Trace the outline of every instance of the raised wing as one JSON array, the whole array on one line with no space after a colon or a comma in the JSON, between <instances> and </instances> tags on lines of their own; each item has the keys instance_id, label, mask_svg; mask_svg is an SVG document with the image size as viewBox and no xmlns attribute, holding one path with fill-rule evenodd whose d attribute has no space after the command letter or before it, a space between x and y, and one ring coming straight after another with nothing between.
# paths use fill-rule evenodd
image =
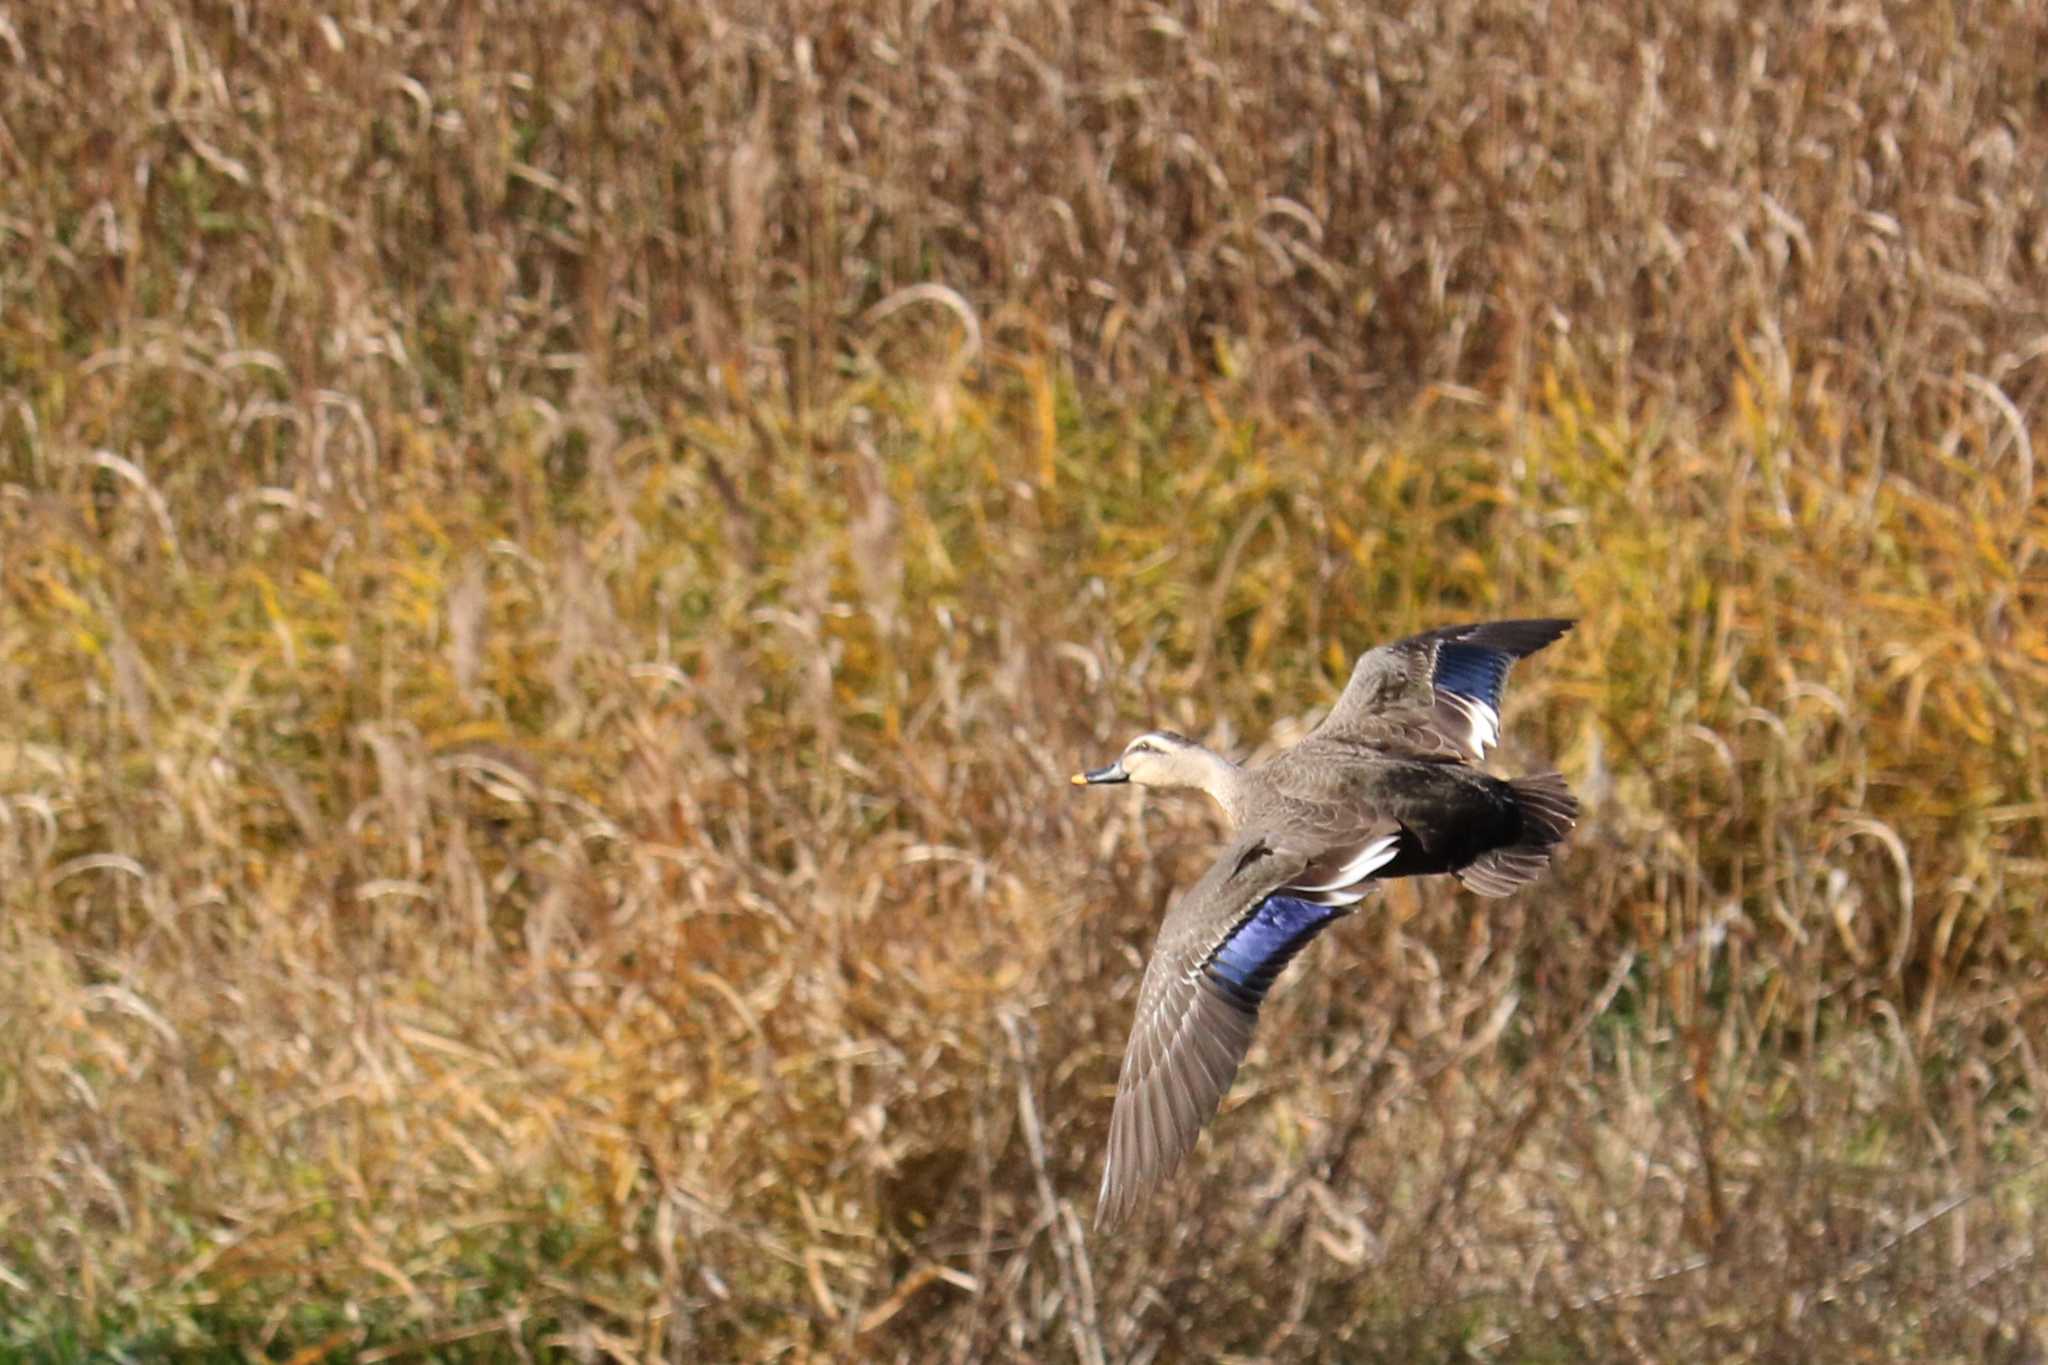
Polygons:
<instances>
[{"instance_id":1,"label":"raised wing","mask_svg":"<svg viewBox=\"0 0 2048 1365\"><path fill-rule=\"evenodd\" d=\"M1407 756L1478 762L1499 736L1501 696L1511 664L1559 639L1573 624L1571 620L1548 618L1490 622L1441 628L1373 648L1358 658L1347 687L1312 737L1356 743Z\"/></svg>"},{"instance_id":2,"label":"raised wing","mask_svg":"<svg viewBox=\"0 0 2048 1365\"><path fill-rule=\"evenodd\" d=\"M1387 834L1336 856L1317 857L1284 847L1273 834L1251 833L1233 843L1168 913L1145 973L1118 1084L1096 1222L1105 1228L1125 1217L1143 1192L1172 1171L1191 1149L1230 1085L1249 1046L1260 1006L1280 972L1319 931L1363 896L1372 872L1396 855L1396 837Z\"/></svg>"}]
</instances>

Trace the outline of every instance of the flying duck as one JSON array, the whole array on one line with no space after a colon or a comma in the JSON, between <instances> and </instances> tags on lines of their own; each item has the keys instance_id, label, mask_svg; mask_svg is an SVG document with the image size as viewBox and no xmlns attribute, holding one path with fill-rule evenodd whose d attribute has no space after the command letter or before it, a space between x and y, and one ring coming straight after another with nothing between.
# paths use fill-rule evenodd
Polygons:
<instances>
[{"instance_id":1,"label":"flying duck","mask_svg":"<svg viewBox=\"0 0 2048 1365\"><path fill-rule=\"evenodd\" d=\"M1353 910L1377 880L1448 872L1481 896L1504 896L1538 877L1577 819L1578 803L1556 772L1503 781L1476 766L1499 736L1501 695L1511 664L1559 639L1574 623L1560 619L1529 619L1445 627L1373 648L1361 656L1331 712L1300 743L1253 766L1242 766L1172 731L1148 731L1131 740L1115 763L1073 776L1075 785L1129 784L1204 792L1221 808L1235 839L1165 916L1144 976L1118 1083L1096 1223L1115 1224L1190 1151L1246 1054L1260 1005L1283 968L1324 926Z\"/></svg>"}]
</instances>

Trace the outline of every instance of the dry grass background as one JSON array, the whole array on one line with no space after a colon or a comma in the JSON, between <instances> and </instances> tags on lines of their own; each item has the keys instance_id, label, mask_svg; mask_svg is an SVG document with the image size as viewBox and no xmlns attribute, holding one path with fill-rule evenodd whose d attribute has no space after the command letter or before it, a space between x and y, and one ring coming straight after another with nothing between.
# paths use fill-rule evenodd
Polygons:
<instances>
[{"instance_id":1,"label":"dry grass background","mask_svg":"<svg viewBox=\"0 0 2048 1365\"><path fill-rule=\"evenodd\" d=\"M2033 459L2048 393L2048 23L2031 3L1604 6L1505 0L1414 6L1027 3L333 6L86 0L0 8L0 1353L469 1358L2039 1360L2048 1348L2043 1103L2048 524ZM1063 773L1157 720L1244 748L1329 699L1356 648L1446 619L1543 610L1586 619L1515 682L1506 765L1562 764L1590 814L1553 880L1505 905L1404 885L1318 945L1275 998L1247 1073L1186 1177L1115 1240L1086 1228L1130 995L1155 921L1213 844L1200 811L1066 790Z\"/></svg>"}]
</instances>

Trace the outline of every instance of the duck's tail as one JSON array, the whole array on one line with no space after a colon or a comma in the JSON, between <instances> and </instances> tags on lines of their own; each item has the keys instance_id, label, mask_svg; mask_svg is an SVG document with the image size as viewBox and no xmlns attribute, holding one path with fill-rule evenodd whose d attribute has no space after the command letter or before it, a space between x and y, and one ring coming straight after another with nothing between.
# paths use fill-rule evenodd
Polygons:
<instances>
[{"instance_id":1,"label":"duck's tail","mask_svg":"<svg viewBox=\"0 0 2048 1365\"><path fill-rule=\"evenodd\" d=\"M1548 867L1553 849L1562 842L1576 823L1580 806L1560 773L1549 773L1512 780L1508 783L1522 818L1522 832L1516 842L1485 852L1456 873L1475 894L1493 897L1505 896L1536 878Z\"/></svg>"}]
</instances>

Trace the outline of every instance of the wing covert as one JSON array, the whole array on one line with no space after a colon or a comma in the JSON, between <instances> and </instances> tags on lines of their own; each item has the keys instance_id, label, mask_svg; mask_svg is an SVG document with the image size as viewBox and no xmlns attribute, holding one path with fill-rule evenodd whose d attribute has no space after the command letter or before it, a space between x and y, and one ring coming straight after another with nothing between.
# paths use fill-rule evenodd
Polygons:
<instances>
[{"instance_id":1,"label":"wing covert","mask_svg":"<svg viewBox=\"0 0 2048 1365\"><path fill-rule=\"evenodd\" d=\"M1478 762L1499 736L1501 698L1512 663L1554 642L1574 624L1568 619L1546 618L1479 623L1441 628L1375 647L1361 655L1342 694L1314 734L1322 738L1349 741L1416 757Z\"/></svg>"}]
</instances>

